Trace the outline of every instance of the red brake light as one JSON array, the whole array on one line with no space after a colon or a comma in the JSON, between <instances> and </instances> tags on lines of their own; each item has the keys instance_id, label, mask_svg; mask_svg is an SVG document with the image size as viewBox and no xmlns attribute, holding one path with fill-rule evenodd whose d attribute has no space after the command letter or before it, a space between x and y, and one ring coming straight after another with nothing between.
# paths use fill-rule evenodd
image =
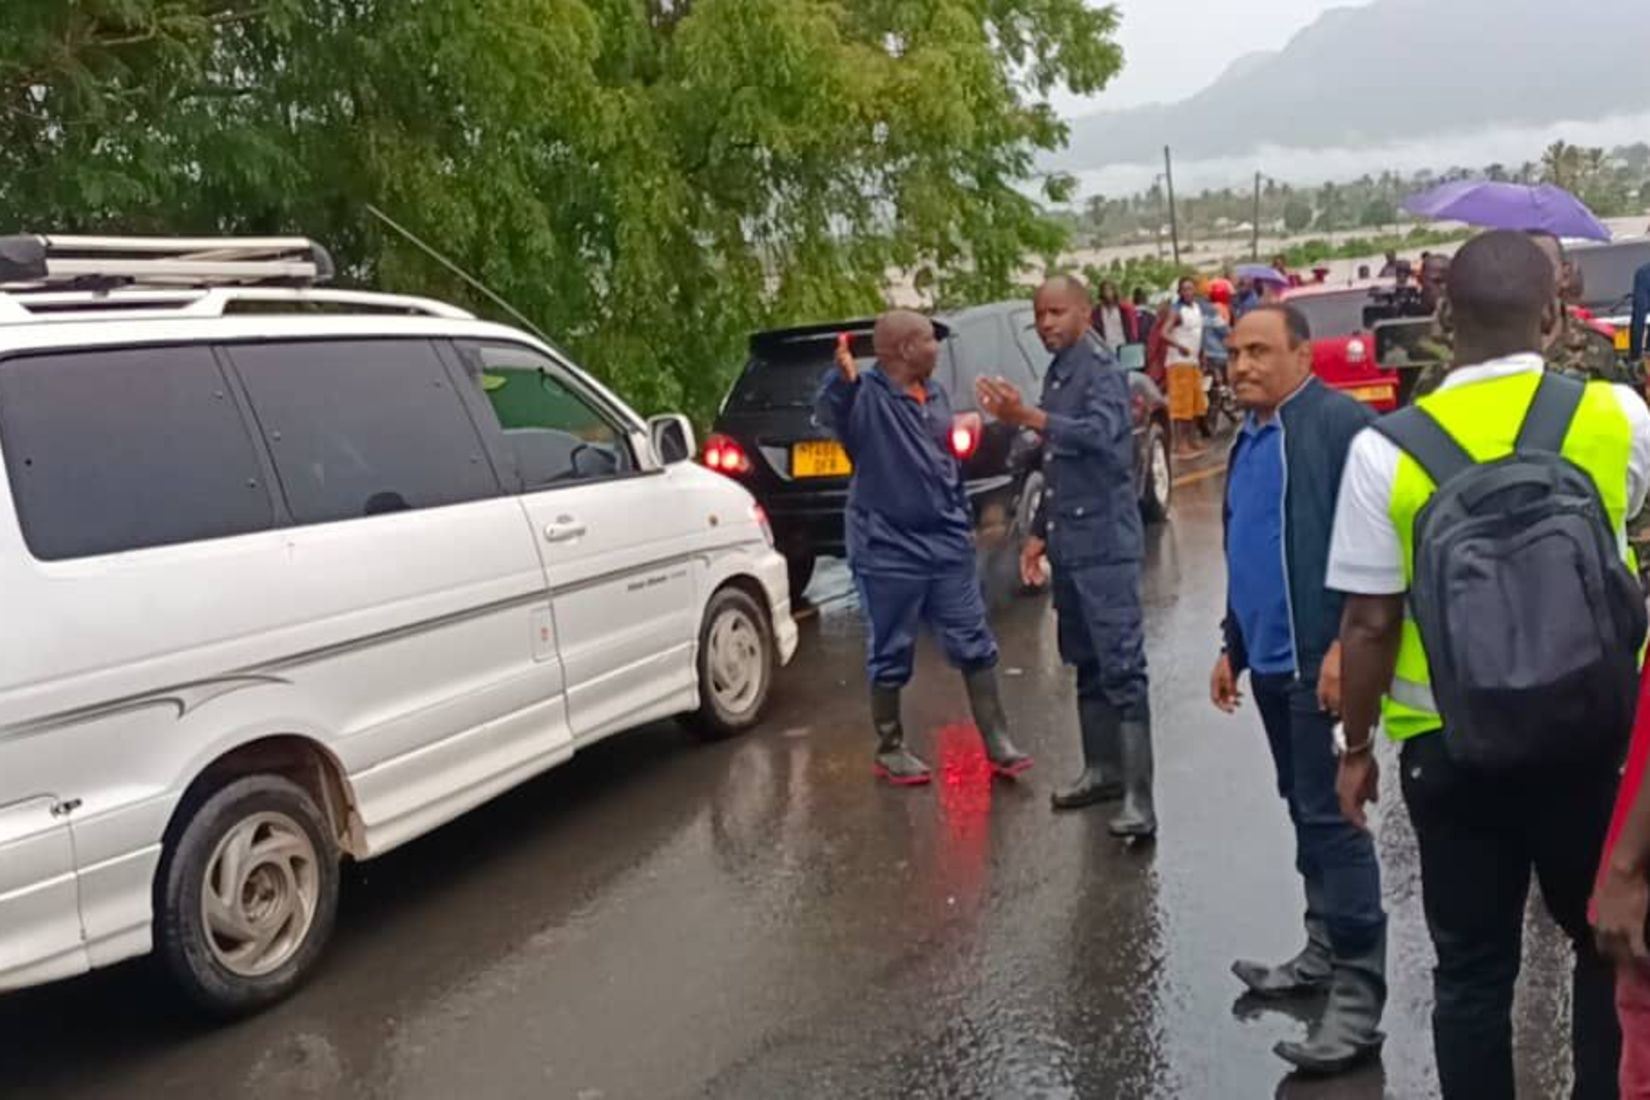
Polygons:
<instances>
[{"instance_id":1,"label":"red brake light","mask_svg":"<svg viewBox=\"0 0 1650 1100\"><path fill-rule=\"evenodd\" d=\"M978 413L966 413L954 416L950 439L950 443L954 456L960 460L965 460L973 456L979 447L983 426L981 418Z\"/></svg>"},{"instance_id":2,"label":"red brake light","mask_svg":"<svg viewBox=\"0 0 1650 1100\"><path fill-rule=\"evenodd\" d=\"M742 446L735 440L725 435L713 434L706 440L702 451L701 460L706 467L712 470L732 476L742 475L751 472L752 465Z\"/></svg>"}]
</instances>

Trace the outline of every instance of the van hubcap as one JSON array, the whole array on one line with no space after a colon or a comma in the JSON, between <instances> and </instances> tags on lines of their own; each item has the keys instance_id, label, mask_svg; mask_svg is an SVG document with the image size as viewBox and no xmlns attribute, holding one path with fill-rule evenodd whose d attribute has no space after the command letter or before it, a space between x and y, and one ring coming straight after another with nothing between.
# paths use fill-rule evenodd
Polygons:
<instances>
[{"instance_id":1,"label":"van hubcap","mask_svg":"<svg viewBox=\"0 0 1650 1100\"><path fill-rule=\"evenodd\" d=\"M291 959L304 943L313 923L319 894L320 871L315 849L307 833L292 819L281 813L260 813L242 820L222 838L208 863L201 895L203 925L208 945L217 961L236 976L255 977L270 973Z\"/></svg>"},{"instance_id":2,"label":"van hubcap","mask_svg":"<svg viewBox=\"0 0 1650 1100\"><path fill-rule=\"evenodd\" d=\"M1166 510L1168 504L1171 488L1171 476L1166 444L1160 441L1153 449L1151 472L1152 491L1158 505Z\"/></svg>"},{"instance_id":3,"label":"van hubcap","mask_svg":"<svg viewBox=\"0 0 1650 1100\"><path fill-rule=\"evenodd\" d=\"M718 616L711 629L709 639L708 667L711 692L717 704L725 713L739 714L745 712L754 704L763 686L764 666L761 634L755 623L741 610L728 610Z\"/></svg>"}]
</instances>

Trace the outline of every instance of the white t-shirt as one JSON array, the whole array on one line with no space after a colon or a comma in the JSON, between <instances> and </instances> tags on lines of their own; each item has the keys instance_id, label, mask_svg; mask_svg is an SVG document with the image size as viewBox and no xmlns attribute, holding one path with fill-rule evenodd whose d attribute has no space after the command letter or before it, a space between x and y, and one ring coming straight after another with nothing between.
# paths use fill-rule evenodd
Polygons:
<instances>
[{"instance_id":1,"label":"white t-shirt","mask_svg":"<svg viewBox=\"0 0 1650 1100\"><path fill-rule=\"evenodd\" d=\"M1167 346L1165 362L1170 365L1189 363L1194 365L1199 363L1203 337L1204 320L1202 310L1196 303L1188 304L1178 302L1174 308L1180 318L1180 324L1164 333ZM1182 346L1190 351L1181 351Z\"/></svg>"},{"instance_id":2,"label":"white t-shirt","mask_svg":"<svg viewBox=\"0 0 1650 1100\"><path fill-rule=\"evenodd\" d=\"M1348 455L1339 496L1326 581L1328 589L1359 595L1395 595L1406 591L1402 545L1389 508L1401 453L1394 443L1368 427L1354 439ZM1618 384L1612 388L1628 420L1631 440L1627 478L1627 517L1635 517L1644 505L1650 482L1650 410L1639 393ZM1529 353L1450 371L1440 385L1439 390L1544 370L1542 357ZM1617 530L1617 538L1625 545L1625 530Z\"/></svg>"},{"instance_id":3,"label":"white t-shirt","mask_svg":"<svg viewBox=\"0 0 1650 1100\"><path fill-rule=\"evenodd\" d=\"M1099 310L1100 332L1107 345L1115 351L1124 346L1128 341L1122 311L1120 305L1102 305Z\"/></svg>"}]
</instances>

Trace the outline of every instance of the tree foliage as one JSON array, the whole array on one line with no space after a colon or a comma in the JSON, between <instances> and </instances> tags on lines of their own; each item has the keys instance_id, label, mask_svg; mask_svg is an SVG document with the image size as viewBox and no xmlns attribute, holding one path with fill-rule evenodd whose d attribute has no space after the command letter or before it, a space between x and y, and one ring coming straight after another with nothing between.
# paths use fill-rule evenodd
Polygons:
<instances>
[{"instance_id":1,"label":"tree foliage","mask_svg":"<svg viewBox=\"0 0 1650 1100\"><path fill-rule=\"evenodd\" d=\"M1062 234L1023 190L1037 153L1065 139L1046 97L1057 85L1092 93L1120 67L1115 10L1075 0L6 0L0 15L0 213L10 229L160 233L303 232L329 244L350 281L442 296L495 312L458 280L368 217L374 202L482 278L644 408L685 407L703 416L721 394L748 332L767 325L861 313L878 307L890 269L911 271L940 298L983 298L1007 292L1025 257L1057 251Z\"/></svg>"}]
</instances>

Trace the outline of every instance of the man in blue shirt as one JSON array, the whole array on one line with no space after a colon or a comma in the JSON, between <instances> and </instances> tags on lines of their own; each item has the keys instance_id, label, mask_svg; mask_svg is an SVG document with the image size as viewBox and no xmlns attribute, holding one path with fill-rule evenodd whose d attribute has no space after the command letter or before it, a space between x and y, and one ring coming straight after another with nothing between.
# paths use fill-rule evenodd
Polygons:
<instances>
[{"instance_id":1,"label":"man in blue shirt","mask_svg":"<svg viewBox=\"0 0 1650 1100\"><path fill-rule=\"evenodd\" d=\"M1650 323L1650 263L1637 269L1633 282L1630 345L1628 364L1635 377L1644 362L1646 326Z\"/></svg>"},{"instance_id":2,"label":"man in blue shirt","mask_svg":"<svg viewBox=\"0 0 1650 1100\"><path fill-rule=\"evenodd\" d=\"M1012 744L997 685L998 648L987 617L976 565L972 518L958 462L951 450L952 410L946 390L932 379L940 347L933 322L911 311L892 311L879 318L872 333L877 366L860 373L845 340L839 342L836 367L825 377L816 405L816 420L841 440L854 466L846 517L848 556L870 632L868 667L873 722L877 738L876 774L898 787L930 782L929 767L905 747L899 696L911 676L918 629L925 622L939 640L950 662L963 672L974 716L993 772L1010 777L1023 773L1033 761Z\"/></svg>"},{"instance_id":3,"label":"man in blue shirt","mask_svg":"<svg viewBox=\"0 0 1650 1100\"><path fill-rule=\"evenodd\" d=\"M1326 1009L1303 1043L1279 1043L1278 1055L1313 1073L1339 1073L1378 1051L1383 1039L1378 1027L1385 1000L1385 923L1373 837L1347 822L1338 809L1333 724L1339 705L1339 625L1342 599L1324 586L1340 480L1351 441L1373 416L1361 403L1328 388L1312 375L1311 335L1303 315L1288 306L1268 303L1243 316L1231 334L1230 382L1247 415L1230 454L1225 507L1225 545L1229 579L1224 648L1211 677L1213 704L1229 714L1239 705L1237 678L1247 669L1296 837L1296 865L1305 885L1307 945L1296 957L1276 966L1241 960L1232 969L1254 997L1282 999L1329 992Z\"/></svg>"},{"instance_id":4,"label":"man in blue shirt","mask_svg":"<svg viewBox=\"0 0 1650 1100\"><path fill-rule=\"evenodd\" d=\"M1040 407L1029 407L1013 385L1002 378L978 380L977 391L982 407L1003 422L1034 430L1042 436L1045 493L1022 553L1022 576L1031 585L1045 552L1052 566L1059 649L1064 662L1075 667L1084 767L1075 784L1052 795L1055 810L1072 810L1122 798L1123 806L1107 827L1118 838L1149 838L1156 835L1151 728L1141 595L1142 526L1133 473L1133 422L1128 377L1089 328L1091 297L1081 281L1062 275L1048 279L1034 296L1035 321L1039 337L1055 357L1045 377Z\"/></svg>"}]
</instances>

